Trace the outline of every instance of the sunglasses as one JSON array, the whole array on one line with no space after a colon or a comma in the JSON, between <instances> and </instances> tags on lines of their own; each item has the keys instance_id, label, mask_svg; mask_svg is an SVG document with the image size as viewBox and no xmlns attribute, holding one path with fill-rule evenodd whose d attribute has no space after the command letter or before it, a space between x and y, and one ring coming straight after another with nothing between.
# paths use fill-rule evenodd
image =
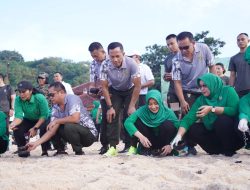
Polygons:
<instances>
[{"instance_id":1,"label":"sunglasses","mask_svg":"<svg viewBox=\"0 0 250 190\"><path fill-rule=\"evenodd\" d=\"M182 50L188 50L190 46L189 45L187 46L182 46L184 47L179 46L179 49Z\"/></svg>"}]
</instances>

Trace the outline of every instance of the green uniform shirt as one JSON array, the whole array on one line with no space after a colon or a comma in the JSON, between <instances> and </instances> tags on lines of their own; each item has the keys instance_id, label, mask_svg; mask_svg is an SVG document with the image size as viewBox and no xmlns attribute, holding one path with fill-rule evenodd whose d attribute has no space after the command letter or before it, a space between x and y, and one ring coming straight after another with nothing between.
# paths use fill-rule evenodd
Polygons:
<instances>
[{"instance_id":1,"label":"green uniform shirt","mask_svg":"<svg viewBox=\"0 0 250 190\"><path fill-rule=\"evenodd\" d=\"M0 111L0 137L4 140L10 141L9 140L8 135L6 133L6 114L4 112Z\"/></svg>"},{"instance_id":2,"label":"green uniform shirt","mask_svg":"<svg viewBox=\"0 0 250 190\"><path fill-rule=\"evenodd\" d=\"M243 96L240 100L239 106L239 110L240 114L239 115L239 119L247 119L249 123L250 121L250 93L246 94L248 95Z\"/></svg>"},{"instance_id":3,"label":"green uniform shirt","mask_svg":"<svg viewBox=\"0 0 250 190\"><path fill-rule=\"evenodd\" d=\"M48 103L44 95L37 93L39 94L32 94L31 99L28 101L23 101L18 95L17 98L15 100L15 107L14 105L15 111L15 118L23 119L24 118L31 120L37 120L41 118L46 119L49 117L49 110Z\"/></svg>"}]
</instances>

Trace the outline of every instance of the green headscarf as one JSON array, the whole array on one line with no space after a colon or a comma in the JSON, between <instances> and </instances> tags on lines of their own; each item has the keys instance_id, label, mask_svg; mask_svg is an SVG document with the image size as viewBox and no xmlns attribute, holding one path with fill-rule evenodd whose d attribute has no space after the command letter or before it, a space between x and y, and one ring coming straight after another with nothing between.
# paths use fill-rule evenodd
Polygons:
<instances>
[{"instance_id":1,"label":"green headscarf","mask_svg":"<svg viewBox=\"0 0 250 190\"><path fill-rule=\"evenodd\" d=\"M248 63L250 66L250 46L248 46L245 52L244 59L245 57L245 59Z\"/></svg>"},{"instance_id":2,"label":"green headscarf","mask_svg":"<svg viewBox=\"0 0 250 190\"><path fill-rule=\"evenodd\" d=\"M201 98L202 105L216 106L220 106L224 107L225 102L227 94L224 92L223 87L223 82L221 78L211 73L207 73L198 78L197 81L198 86L200 86L200 81L203 81L210 91L210 95L207 97L203 96L199 97ZM207 127L211 127L211 126L217 118L217 116L215 113L209 112L206 116L202 118L202 119L204 123Z\"/></svg>"},{"instance_id":3,"label":"green headscarf","mask_svg":"<svg viewBox=\"0 0 250 190\"><path fill-rule=\"evenodd\" d=\"M146 98L146 105L145 105L141 107L135 112L137 115L146 126L156 128L154 127L158 127L163 121L167 120L173 121L174 124L177 128L179 123L173 111L166 107L163 102L161 97L161 93L157 90L151 90L147 93ZM151 112L149 108L148 107L148 103L150 99L152 99L156 100L159 106L159 111L156 113Z\"/></svg>"}]
</instances>

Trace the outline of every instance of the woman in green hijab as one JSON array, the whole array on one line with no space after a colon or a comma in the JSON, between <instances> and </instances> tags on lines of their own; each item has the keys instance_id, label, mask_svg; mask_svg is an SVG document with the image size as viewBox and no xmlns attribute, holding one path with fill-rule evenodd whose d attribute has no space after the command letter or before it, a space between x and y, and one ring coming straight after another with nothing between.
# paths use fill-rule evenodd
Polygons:
<instances>
[{"instance_id":1,"label":"woman in green hijab","mask_svg":"<svg viewBox=\"0 0 250 190\"><path fill-rule=\"evenodd\" d=\"M186 138L191 141L200 145L203 150L210 154L223 154L227 156L231 156L236 153L234 152L243 146L243 142L238 136L236 127L238 111L239 98L236 92L233 87L227 86L223 86L222 80L217 76L211 73L207 73L198 78L197 82L202 94L195 102L186 116L182 119L180 123L180 127L177 134L175 138L171 144L171 146L177 145L187 131ZM201 119L202 123L194 123L199 119Z\"/></svg>"},{"instance_id":2,"label":"woman in green hijab","mask_svg":"<svg viewBox=\"0 0 250 190\"><path fill-rule=\"evenodd\" d=\"M179 125L179 121L173 111L167 108L162 101L161 95L158 90L150 90L146 96L146 105L140 107L137 111L130 115L130 117L126 119L124 125L126 129L132 138L131 146L129 150L129 154L136 154L137 150L136 149L138 141L139 140L144 149L152 150L161 149L162 155L166 155L170 153L171 149L169 144L176 134Z\"/></svg>"},{"instance_id":3,"label":"woman in green hijab","mask_svg":"<svg viewBox=\"0 0 250 190\"><path fill-rule=\"evenodd\" d=\"M1 111L0 112L0 154L4 153L7 150L9 142L9 138L7 134L6 121L6 117L7 117L5 113Z\"/></svg>"},{"instance_id":4,"label":"woman in green hijab","mask_svg":"<svg viewBox=\"0 0 250 190\"><path fill-rule=\"evenodd\" d=\"M240 120L238 125L238 129L242 132L240 135L242 138L246 140L245 144L245 148L249 149L250 147L250 132L249 128L250 122L250 93L248 93L248 94L244 96L240 99L239 108L239 120ZM245 138L246 137L248 138Z\"/></svg>"}]
</instances>

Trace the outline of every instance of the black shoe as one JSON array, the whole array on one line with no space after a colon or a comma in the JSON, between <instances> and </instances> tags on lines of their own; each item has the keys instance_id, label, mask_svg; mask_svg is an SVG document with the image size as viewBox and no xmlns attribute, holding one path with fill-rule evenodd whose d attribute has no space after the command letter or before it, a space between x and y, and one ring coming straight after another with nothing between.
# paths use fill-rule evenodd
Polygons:
<instances>
[{"instance_id":1,"label":"black shoe","mask_svg":"<svg viewBox=\"0 0 250 190\"><path fill-rule=\"evenodd\" d=\"M150 148L145 148L140 142L137 149L137 151L139 155L150 156L152 155L151 150Z\"/></svg>"},{"instance_id":2,"label":"black shoe","mask_svg":"<svg viewBox=\"0 0 250 190\"><path fill-rule=\"evenodd\" d=\"M106 145L104 146L102 146L100 150L99 154L103 155L104 154L108 151L109 147Z\"/></svg>"},{"instance_id":3,"label":"black shoe","mask_svg":"<svg viewBox=\"0 0 250 190\"><path fill-rule=\"evenodd\" d=\"M75 155L85 155L84 151L78 151L80 152L75 152Z\"/></svg>"},{"instance_id":4,"label":"black shoe","mask_svg":"<svg viewBox=\"0 0 250 190\"><path fill-rule=\"evenodd\" d=\"M68 155L68 153L66 151L62 150L57 150L57 152L52 156L64 155Z\"/></svg>"},{"instance_id":5,"label":"black shoe","mask_svg":"<svg viewBox=\"0 0 250 190\"><path fill-rule=\"evenodd\" d=\"M188 155L197 155L197 149L196 151L195 147L193 147L189 146L188 149Z\"/></svg>"},{"instance_id":6,"label":"black shoe","mask_svg":"<svg viewBox=\"0 0 250 190\"><path fill-rule=\"evenodd\" d=\"M126 144L125 143L124 149L118 152L119 153L124 153L128 152L128 151L130 147L130 145Z\"/></svg>"},{"instance_id":7,"label":"black shoe","mask_svg":"<svg viewBox=\"0 0 250 190\"><path fill-rule=\"evenodd\" d=\"M49 156L47 151L43 151L41 155L42 156Z\"/></svg>"}]
</instances>

